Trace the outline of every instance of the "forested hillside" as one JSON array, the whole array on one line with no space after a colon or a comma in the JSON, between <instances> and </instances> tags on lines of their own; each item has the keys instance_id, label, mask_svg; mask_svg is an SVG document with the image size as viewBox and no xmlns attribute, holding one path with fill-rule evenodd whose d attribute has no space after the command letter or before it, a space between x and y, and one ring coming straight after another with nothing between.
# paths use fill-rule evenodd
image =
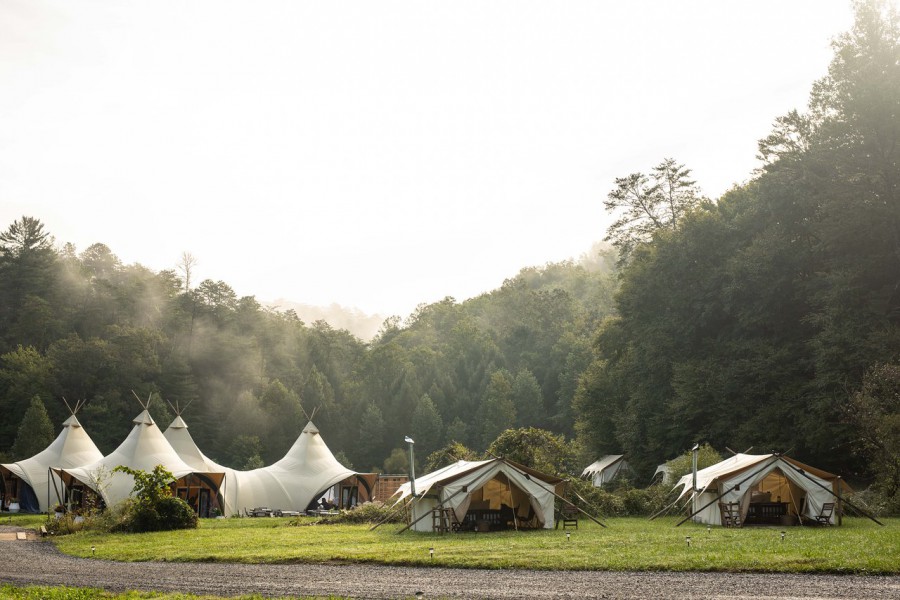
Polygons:
<instances>
[{"instance_id":1,"label":"forested hillside","mask_svg":"<svg viewBox=\"0 0 900 600\"><path fill-rule=\"evenodd\" d=\"M57 246L38 218L26 216L12 223L0 236L0 450L12 459L22 458L28 431L13 449L23 417L33 398L40 397L56 430L67 414L62 398L88 401L79 417L101 450L109 453L127 434L139 406L133 394L145 399L152 394L183 408L195 439L208 455L236 467L254 466L278 460L293 443L311 411L329 446L359 469L379 468L407 434L417 439L421 457L453 439L483 450L507 426L537 426L572 435L571 405L578 379L591 358L591 338L601 319L611 314L614 279L607 257L527 269L493 292L460 304L452 299L420 307L405 320L390 319L370 344L322 322L304 323L293 313L265 309L252 297L237 298L226 282L208 280L191 287L187 271L152 272L139 265L122 265L112 250L100 242L80 252L70 245ZM174 417L166 402L155 400L150 411L164 429Z\"/></svg>"},{"instance_id":2,"label":"forested hillside","mask_svg":"<svg viewBox=\"0 0 900 600\"><path fill-rule=\"evenodd\" d=\"M597 452L626 451L644 467L683 451L695 441L707 441L718 448L792 451L793 455L846 474L858 473L878 455L893 467L894 491L899 480L900 381L887 382L879 364L896 362L900 353L900 88L900 26L888 2L858 2L854 29L834 42L835 55L826 76L814 84L806 112L794 111L778 119L771 134L758 144L764 167L747 183L731 190L716 203L700 201L668 222L658 222L645 229L622 227L610 240L630 251L616 302L618 315L604 322L596 342L597 357L585 377L576 402L581 439ZM887 392L867 412L852 407L851 400L869 371ZM607 204L620 209L623 179ZM875 435L874 423L881 423L880 439L861 442Z\"/></svg>"},{"instance_id":3,"label":"forested hillside","mask_svg":"<svg viewBox=\"0 0 900 600\"><path fill-rule=\"evenodd\" d=\"M801 460L857 478L876 475L888 497L900 490L900 35L900 24L889 2L858 1L854 28L834 42L834 57L826 75L813 85L808 107L776 119L772 133L758 143L762 167L715 202L702 196L687 167L667 158L651 171L618 178L605 204L618 218L606 236L618 252L597 253L581 261L527 268L495 290L464 302L449 299L420 307L406 319L390 318L370 343L321 322L303 323L294 313L265 309L252 297L238 298L225 281L192 283L185 270L153 272L138 265L123 265L102 242L82 250L56 243L36 215L15 220L0 237L0 453L21 459L44 405L55 428L66 416L61 397L88 402L79 417L103 452L108 452L126 435L139 408L132 395L157 396L183 407L194 438L209 456L238 469L273 462L290 447L311 410L330 447L358 470L380 468L411 434L420 458L453 440L482 451L507 428L535 426L563 435L590 460L604 453L628 453L641 476L700 441L722 450L787 451ZM155 400L151 411L164 428L174 416L164 403Z\"/></svg>"}]
</instances>

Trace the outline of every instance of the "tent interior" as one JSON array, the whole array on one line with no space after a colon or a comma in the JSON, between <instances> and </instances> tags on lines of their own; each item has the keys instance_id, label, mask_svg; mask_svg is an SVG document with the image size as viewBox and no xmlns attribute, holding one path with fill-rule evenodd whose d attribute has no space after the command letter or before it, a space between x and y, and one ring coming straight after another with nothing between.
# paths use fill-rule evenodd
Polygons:
<instances>
[{"instance_id":1,"label":"tent interior","mask_svg":"<svg viewBox=\"0 0 900 600\"><path fill-rule=\"evenodd\" d=\"M468 507L461 521L461 530L498 530L514 528L539 528L543 525L538 520L530 501L530 495L510 480L505 473L500 472L481 487L470 494Z\"/></svg>"},{"instance_id":2,"label":"tent interior","mask_svg":"<svg viewBox=\"0 0 900 600\"><path fill-rule=\"evenodd\" d=\"M199 517L211 517L222 513L223 500L220 491L224 478L224 474L212 473L190 473L174 481L170 486L172 494L186 501ZM84 510L96 507L103 508L107 504L100 494L68 472L60 469L53 469L63 483L59 490L51 491L54 503L58 502L73 510Z\"/></svg>"},{"instance_id":3,"label":"tent interior","mask_svg":"<svg viewBox=\"0 0 900 600\"><path fill-rule=\"evenodd\" d=\"M775 524L786 525L799 523L798 518L804 514L804 508L806 501L806 491L787 477L780 468L775 468L756 484L752 486L745 497L747 502L747 510L745 520L746 524Z\"/></svg>"},{"instance_id":4,"label":"tent interior","mask_svg":"<svg viewBox=\"0 0 900 600\"><path fill-rule=\"evenodd\" d=\"M14 502L18 503L20 512L39 512L39 503L35 492L30 485L8 469L0 466L0 474L2 474L2 506L3 510L9 510L9 505Z\"/></svg>"},{"instance_id":5,"label":"tent interior","mask_svg":"<svg viewBox=\"0 0 900 600\"><path fill-rule=\"evenodd\" d=\"M320 498L324 495L332 497L334 500L335 507L344 510L349 509L363 503L372 501L375 484L378 478L378 474L374 473L366 474L355 474L337 483L325 492L317 494L314 499Z\"/></svg>"},{"instance_id":6,"label":"tent interior","mask_svg":"<svg viewBox=\"0 0 900 600\"><path fill-rule=\"evenodd\" d=\"M173 494L187 502L199 517L206 518L224 514L223 510L224 502L220 492L224 475L215 473L206 473L202 474L192 473L181 478L173 484Z\"/></svg>"}]
</instances>

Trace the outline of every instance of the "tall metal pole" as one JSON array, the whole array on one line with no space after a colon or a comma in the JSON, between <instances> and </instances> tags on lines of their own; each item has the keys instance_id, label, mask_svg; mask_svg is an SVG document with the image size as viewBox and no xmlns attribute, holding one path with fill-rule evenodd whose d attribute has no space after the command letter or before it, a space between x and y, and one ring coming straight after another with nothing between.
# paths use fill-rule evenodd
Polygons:
<instances>
[{"instance_id":1,"label":"tall metal pole","mask_svg":"<svg viewBox=\"0 0 900 600\"><path fill-rule=\"evenodd\" d=\"M692 490L695 494L697 491L697 482L698 460L699 443L694 445L692 449Z\"/></svg>"},{"instance_id":2,"label":"tall metal pole","mask_svg":"<svg viewBox=\"0 0 900 600\"><path fill-rule=\"evenodd\" d=\"M414 440L410 437L406 435L405 440L409 445L409 462L411 490L411 493L414 499L416 497L415 482L414 459Z\"/></svg>"}]
</instances>

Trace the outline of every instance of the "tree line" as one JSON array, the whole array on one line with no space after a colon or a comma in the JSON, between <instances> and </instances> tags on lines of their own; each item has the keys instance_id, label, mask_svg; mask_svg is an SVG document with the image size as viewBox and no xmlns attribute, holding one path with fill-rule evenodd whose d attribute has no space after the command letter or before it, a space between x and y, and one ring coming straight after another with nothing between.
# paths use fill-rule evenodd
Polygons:
<instances>
[{"instance_id":1,"label":"tree line","mask_svg":"<svg viewBox=\"0 0 900 600\"><path fill-rule=\"evenodd\" d=\"M138 264L123 265L110 248L99 242L79 252L70 244L58 245L39 219L27 216L15 221L0 236L0 421L0 449L11 459L22 459L25 446L36 439L31 425L18 436L26 411L35 399L46 409L50 421L57 425L68 415L61 399L88 400L79 417L102 452L110 452L127 434L139 406L133 396L157 398L150 411L164 429L174 416L169 404L187 408L184 415L198 444L212 457L235 468L250 468L273 462L285 454L312 413L327 443L343 460L360 470L379 469L409 434L422 457L453 440L483 450L506 428L534 426L573 436L572 400L582 371L591 359L591 338L600 321L612 312L612 254L523 270L498 289L462 303L450 298L420 307L405 319L389 318L373 341L365 342L322 321L306 324L292 312L265 308L252 297L239 298L224 281L191 282L192 255L186 254L178 268L154 273Z\"/></svg>"},{"instance_id":2,"label":"tree line","mask_svg":"<svg viewBox=\"0 0 900 600\"><path fill-rule=\"evenodd\" d=\"M405 319L390 317L370 343L320 321L305 324L295 313L262 307L253 296L238 298L225 281L191 282L189 254L178 269L153 272L137 264L125 265L101 242L79 252L69 244L57 245L38 218L22 217L0 236L0 451L19 459L16 438L28 405L37 397L57 424L67 416L59 397L89 400L80 416L102 451L107 452L126 436L136 405L130 394L155 395L189 409L185 415L195 439L210 456L237 469L260 466L283 456L311 412L331 448L356 470L389 469L403 462L404 435L412 435L421 458L455 442L482 452L511 429L548 431L588 463L601 454L625 452L641 475L701 441L723 450L785 451L815 465L860 478L881 474L877 482L889 497L900 488L900 175L900 25L894 8L878 0L856 1L854 27L834 41L834 57L825 76L813 85L808 106L777 118L771 133L759 142L760 169L716 201L703 197L688 168L668 158L650 171L618 178L604 205L618 217L606 235L615 251L596 251L582 260L524 269L497 289L461 303L452 298L421 306ZM165 403L156 402L153 415L164 425L174 416Z\"/></svg>"},{"instance_id":3,"label":"tree line","mask_svg":"<svg viewBox=\"0 0 900 600\"><path fill-rule=\"evenodd\" d=\"M625 450L645 470L661 457L672 456L700 440L722 449L788 452L827 469L853 476L893 471L884 490L892 496L900 489L900 382L896 369L900 348L900 33L896 10L888 3L870 0L856 3L853 29L833 41L834 56L826 75L812 86L808 108L778 118L770 135L758 142L762 166L746 184L735 186L716 202L701 197L685 167L667 159L648 175L639 173L617 180L606 206L621 216L608 233L623 262L615 314L602 324L595 341L595 358L582 379L575 406L580 439L597 453ZM880 396L865 395L878 388Z\"/></svg>"}]
</instances>

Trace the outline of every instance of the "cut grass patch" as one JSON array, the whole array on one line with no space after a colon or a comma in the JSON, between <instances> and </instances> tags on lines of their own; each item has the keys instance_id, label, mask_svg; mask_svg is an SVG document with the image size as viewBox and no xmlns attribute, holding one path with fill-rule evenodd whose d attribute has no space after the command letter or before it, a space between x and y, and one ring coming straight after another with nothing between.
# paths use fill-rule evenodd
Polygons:
<instances>
[{"instance_id":1,"label":"cut grass patch","mask_svg":"<svg viewBox=\"0 0 900 600\"><path fill-rule=\"evenodd\" d=\"M11 600L138 600L148 599L163 600L226 600L219 596L198 595L178 593L144 592L135 591L122 593L110 592L95 588L82 588L63 586L56 587L46 586L35 586L15 587L7 584L0 586L0 598ZM333 596L297 597L292 596L290 600L343 600L342 597ZM246 595L237 597L228 597L228 600L262 600L267 597L257 595Z\"/></svg>"},{"instance_id":2,"label":"cut grass patch","mask_svg":"<svg viewBox=\"0 0 900 600\"><path fill-rule=\"evenodd\" d=\"M93 545L96 558L123 561L228 562L239 563L355 563L497 569L502 568L559 570L638 570L900 574L900 519L888 519L884 528L862 518L845 519L843 527L749 527L741 529L708 528L691 523L676 527L674 517L652 521L639 518L610 519L606 529L584 520L568 539L562 530L437 535L407 532L397 536L400 525L383 526L371 532L368 525L332 525L294 526L288 518L204 520L197 530L135 534L78 533L54 540L63 553L90 558ZM783 542L779 532L787 532Z\"/></svg>"}]
</instances>

